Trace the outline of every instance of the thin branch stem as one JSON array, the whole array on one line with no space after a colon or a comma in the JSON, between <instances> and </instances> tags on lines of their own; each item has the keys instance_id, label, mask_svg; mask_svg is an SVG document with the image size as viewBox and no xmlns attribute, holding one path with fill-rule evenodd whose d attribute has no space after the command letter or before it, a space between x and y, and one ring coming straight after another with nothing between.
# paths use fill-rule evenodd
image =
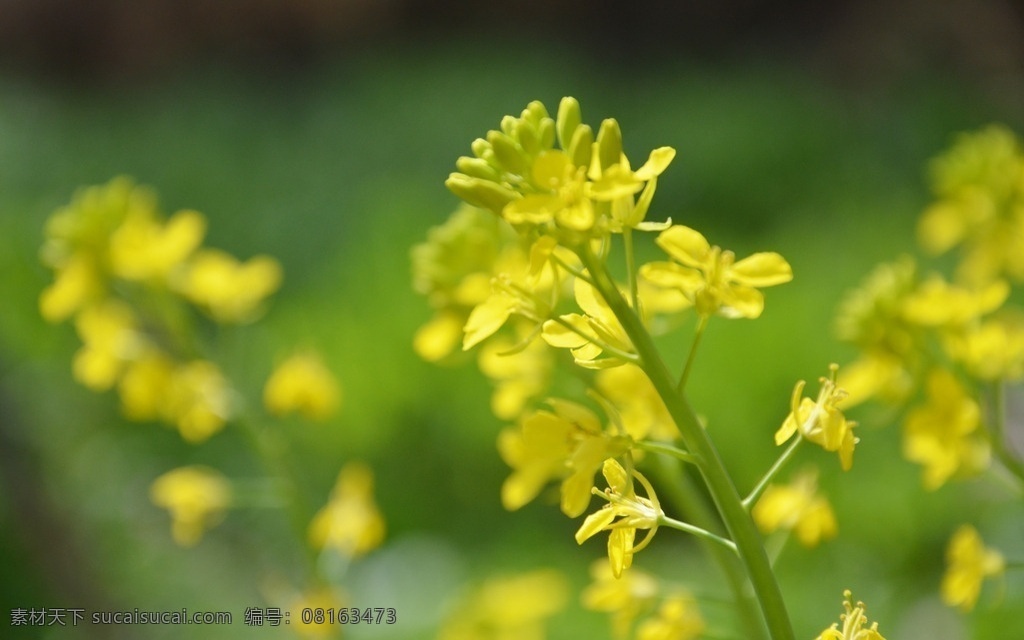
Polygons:
<instances>
[{"instance_id":1,"label":"thin branch stem","mask_svg":"<svg viewBox=\"0 0 1024 640\"><path fill-rule=\"evenodd\" d=\"M736 544L732 541L690 524L670 518L663 515L658 518L658 526L664 526L689 533L701 538L723 546L735 553L739 553Z\"/></svg>"},{"instance_id":2,"label":"thin branch stem","mask_svg":"<svg viewBox=\"0 0 1024 640\"><path fill-rule=\"evenodd\" d=\"M994 420L992 420L992 429L991 438L993 451L1004 467L1014 475L1024 485L1024 462L1008 447L1006 431L1006 414L1005 381L999 379L993 387Z\"/></svg>"},{"instance_id":3,"label":"thin branch stem","mask_svg":"<svg viewBox=\"0 0 1024 640\"><path fill-rule=\"evenodd\" d=\"M790 459L792 458L804 439L802 435L796 433L796 436L786 449L764 475L751 492L743 501L743 505L748 511L762 494L769 484Z\"/></svg>"},{"instance_id":4,"label":"thin branch stem","mask_svg":"<svg viewBox=\"0 0 1024 640\"><path fill-rule=\"evenodd\" d=\"M636 276L634 250L634 246L631 227L623 227L623 234L624 250L629 289L631 298L632 308L639 313L639 302L638 285Z\"/></svg>"},{"instance_id":5,"label":"thin branch stem","mask_svg":"<svg viewBox=\"0 0 1024 640\"><path fill-rule=\"evenodd\" d=\"M694 362L696 353L707 324L709 316L701 315L696 328L694 340L692 344L685 364L684 369L677 386L677 392L681 395L684 391Z\"/></svg>"},{"instance_id":6,"label":"thin branch stem","mask_svg":"<svg viewBox=\"0 0 1024 640\"><path fill-rule=\"evenodd\" d=\"M637 441L633 443L635 447L646 451L664 454L674 457L684 462L699 466L701 460L696 456L686 451L665 443L650 441Z\"/></svg>"}]
</instances>

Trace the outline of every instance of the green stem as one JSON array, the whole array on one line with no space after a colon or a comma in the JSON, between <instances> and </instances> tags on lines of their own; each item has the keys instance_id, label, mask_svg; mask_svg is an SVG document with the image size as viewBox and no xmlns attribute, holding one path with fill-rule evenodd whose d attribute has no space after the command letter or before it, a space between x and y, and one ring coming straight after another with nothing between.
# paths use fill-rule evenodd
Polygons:
<instances>
[{"instance_id":1,"label":"green stem","mask_svg":"<svg viewBox=\"0 0 1024 640\"><path fill-rule=\"evenodd\" d=\"M592 275L595 285L632 341L641 361L641 365L659 394L680 431L687 449L701 459L700 471L730 537L735 543L760 606L772 640L795 640L787 609L764 548L761 537L747 511L714 445L685 397L677 392L676 384L647 331L616 287L603 263L598 260L588 244L581 246L581 260Z\"/></svg>"},{"instance_id":2,"label":"green stem","mask_svg":"<svg viewBox=\"0 0 1024 640\"><path fill-rule=\"evenodd\" d=\"M724 534L720 520L710 508L704 495L699 491L690 475L678 464L671 464L664 456L656 455L646 460L648 469L658 476L661 498L666 498L681 512L686 514L687 519L704 529L719 534ZM702 539L698 540L718 565L726 580L736 603L738 616L745 628L747 638L760 640L767 637L757 602L748 586L748 581L738 555L731 550Z\"/></svg>"},{"instance_id":3,"label":"green stem","mask_svg":"<svg viewBox=\"0 0 1024 640\"><path fill-rule=\"evenodd\" d=\"M689 533L703 539L723 546L733 552L737 552L737 548L734 542L705 530L699 527L661 515L658 519L659 526L665 526Z\"/></svg>"},{"instance_id":4,"label":"green stem","mask_svg":"<svg viewBox=\"0 0 1024 640\"><path fill-rule=\"evenodd\" d=\"M678 394L683 394L694 362L696 353L708 321L709 316L701 315L697 325L694 340L692 344L681 376L677 388Z\"/></svg>"},{"instance_id":5,"label":"green stem","mask_svg":"<svg viewBox=\"0 0 1024 640\"><path fill-rule=\"evenodd\" d=\"M1024 485L1024 464L1018 456L1009 448L1006 438L1006 420L1005 381L1000 380L994 385L993 396L995 418L992 422L992 431L991 438L993 451L1006 469L1015 475L1020 482Z\"/></svg>"},{"instance_id":6,"label":"green stem","mask_svg":"<svg viewBox=\"0 0 1024 640\"><path fill-rule=\"evenodd\" d=\"M765 474L747 497L743 501L743 507L749 510L752 504L759 498L770 483L778 473L793 456L804 439L801 434L796 434L796 436L787 448Z\"/></svg>"},{"instance_id":7,"label":"green stem","mask_svg":"<svg viewBox=\"0 0 1024 640\"><path fill-rule=\"evenodd\" d=\"M639 302L638 285L636 275L635 267L634 248L632 234L632 229L629 227L623 227L623 233L624 249L629 289L631 298L632 308L639 313Z\"/></svg>"},{"instance_id":8,"label":"green stem","mask_svg":"<svg viewBox=\"0 0 1024 640\"><path fill-rule=\"evenodd\" d=\"M674 457L682 461L699 466L700 462L699 458L681 449L664 443L648 441L635 441L633 444L636 448L650 452L661 453Z\"/></svg>"}]
</instances>

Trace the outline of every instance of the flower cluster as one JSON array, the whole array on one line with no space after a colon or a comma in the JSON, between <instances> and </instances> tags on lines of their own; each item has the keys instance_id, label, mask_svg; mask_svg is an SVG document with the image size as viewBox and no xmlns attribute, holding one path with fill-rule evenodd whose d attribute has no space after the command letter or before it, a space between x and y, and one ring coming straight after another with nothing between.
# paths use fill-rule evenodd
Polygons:
<instances>
[{"instance_id":1,"label":"flower cluster","mask_svg":"<svg viewBox=\"0 0 1024 640\"><path fill-rule=\"evenodd\" d=\"M950 276L909 256L878 267L843 303L837 323L840 337L856 345L861 355L845 369L839 380L851 393L847 406L873 398L898 407L902 418L902 456L922 467L922 484L933 492L950 482L975 477L992 470L1024 489L1024 459L1011 442L1006 397L1024 378L1024 310L1014 305L1024 274L1024 152L1017 137L1005 127L993 126L959 137L951 148L931 162L933 200L918 220L917 239L925 255L940 255L958 250ZM945 602L966 612L975 606L983 578L1001 573L1004 565L999 553L984 548L976 530L965 524L951 539L947 560L949 568L940 588Z\"/></svg>"}]
</instances>

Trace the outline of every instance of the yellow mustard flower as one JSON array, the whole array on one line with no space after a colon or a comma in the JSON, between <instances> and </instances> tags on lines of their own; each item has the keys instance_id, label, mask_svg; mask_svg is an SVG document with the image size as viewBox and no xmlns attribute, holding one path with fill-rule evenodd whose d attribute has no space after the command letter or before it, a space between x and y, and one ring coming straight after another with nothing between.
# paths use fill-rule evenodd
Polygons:
<instances>
[{"instance_id":1,"label":"yellow mustard flower","mask_svg":"<svg viewBox=\"0 0 1024 640\"><path fill-rule=\"evenodd\" d=\"M910 257L904 256L896 261L877 265L860 286L844 295L836 320L836 334L842 340L853 344L861 350L861 357L844 367L837 380L839 386L849 393L844 405L850 407L877 395L883 400L896 403L901 402L911 392L924 336L920 327L910 324L903 314L904 302L916 288L916 265Z\"/></svg>"},{"instance_id":2,"label":"yellow mustard flower","mask_svg":"<svg viewBox=\"0 0 1024 640\"><path fill-rule=\"evenodd\" d=\"M758 318L764 309L764 297L757 289L785 283L792 279L792 269L782 256L773 252L756 253L737 262L734 253L709 244L706 238L694 229L680 225L674 225L661 233L655 242L675 261L647 263L641 267L641 274L649 281L660 286L679 289L692 300L698 313L703 316L718 315L729 318Z\"/></svg>"},{"instance_id":3,"label":"yellow mustard flower","mask_svg":"<svg viewBox=\"0 0 1024 640\"><path fill-rule=\"evenodd\" d=\"M792 483L785 485L769 485L751 511L751 515L761 531L767 534L782 529L795 531L798 539L805 547L814 547L823 540L835 537L837 533L837 525L835 515L827 499L817 492L817 474L813 471L799 474Z\"/></svg>"},{"instance_id":4,"label":"yellow mustard flower","mask_svg":"<svg viewBox=\"0 0 1024 640\"><path fill-rule=\"evenodd\" d=\"M171 387L176 365L170 357L155 348L149 348L126 365L118 385L118 389L123 413L128 419L138 421L157 420L170 411L166 406L168 399L167 389Z\"/></svg>"},{"instance_id":5,"label":"yellow mustard flower","mask_svg":"<svg viewBox=\"0 0 1024 640\"><path fill-rule=\"evenodd\" d=\"M1014 133L1001 126L990 126L980 131L961 135L951 149L932 162L933 191L938 198L923 214L919 222L918 237L922 246L931 253L940 254L962 244L963 257L957 271L958 279L980 284L1004 275L1018 282L1024 279L1024 153Z\"/></svg>"},{"instance_id":6,"label":"yellow mustard flower","mask_svg":"<svg viewBox=\"0 0 1024 640\"><path fill-rule=\"evenodd\" d=\"M309 540L313 548L320 550L331 548L351 557L363 555L379 546L383 541L385 533L385 521L373 499L373 475L371 469L363 463L350 462L340 471L329 501L314 517L309 526Z\"/></svg>"},{"instance_id":7,"label":"yellow mustard flower","mask_svg":"<svg viewBox=\"0 0 1024 640\"><path fill-rule=\"evenodd\" d=\"M641 368L631 363L620 367L606 369L598 372L595 378L595 385L602 395L613 403L618 410L625 431L635 440L642 440L649 437L664 441L670 441L679 437L679 433L661 398L647 376Z\"/></svg>"},{"instance_id":8,"label":"yellow mustard flower","mask_svg":"<svg viewBox=\"0 0 1024 640\"><path fill-rule=\"evenodd\" d=\"M568 584L560 572L549 569L540 569L520 574L491 578L464 597L442 625L438 636L439 640L542 640L546 637L545 628L547 620L564 609L568 599Z\"/></svg>"},{"instance_id":9,"label":"yellow mustard flower","mask_svg":"<svg viewBox=\"0 0 1024 640\"><path fill-rule=\"evenodd\" d=\"M102 391L111 388L117 381L126 363L135 358L145 342L138 329L136 318L130 307L119 301L111 299L84 309L76 318L75 325L83 344L73 359L73 372L76 380L94 391Z\"/></svg>"},{"instance_id":10,"label":"yellow mustard flower","mask_svg":"<svg viewBox=\"0 0 1024 640\"><path fill-rule=\"evenodd\" d=\"M303 352L292 355L277 366L265 384L263 392L264 405L270 413L279 416L296 413L310 420L322 421L332 417L340 402L341 392L338 382L317 354L312 352Z\"/></svg>"},{"instance_id":11,"label":"yellow mustard flower","mask_svg":"<svg viewBox=\"0 0 1024 640\"><path fill-rule=\"evenodd\" d=\"M780 446L798 432L801 436L829 451L837 451L844 471L852 468L852 461L855 444L859 441L852 433L856 423L846 419L838 405L845 397L845 391L836 385L837 365L832 365L830 378L820 378L821 387L817 400L802 397L805 381L799 381L795 386L791 399L791 412L775 435L775 443Z\"/></svg>"},{"instance_id":12,"label":"yellow mustard flower","mask_svg":"<svg viewBox=\"0 0 1024 640\"><path fill-rule=\"evenodd\" d=\"M548 389L554 364L552 352L542 340L534 339L523 345L517 345L506 337L497 337L483 345L478 360L480 369L495 387L491 400L492 412L501 420L514 420L520 416L530 401L540 396Z\"/></svg>"},{"instance_id":13,"label":"yellow mustard flower","mask_svg":"<svg viewBox=\"0 0 1024 640\"><path fill-rule=\"evenodd\" d=\"M965 613L973 609L979 597L983 581L987 578L999 575L1005 570L1005 561L1001 553L985 546L978 531L972 526L965 524L958 528L950 540L946 553L947 568L941 583L941 595L943 602L949 606L958 608Z\"/></svg>"},{"instance_id":14,"label":"yellow mustard flower","mask_svg":"<svg viewBox=\"0 0 1024 640\"><path fill-rule=\"evenodd\" d=\"M231 413L231 390L221 371L214 363L203 360L197 360L178 365L172 373L164 405L165 419L176 425L181 435L186 441L196 444L201 443L223 428Z\"/></svg>"},{"instance_id":15,"label":"yellow mustard flower","mask_svg":"<svg viewBox=\"0 0 1024 640\"><path fill-rule=\"evenodd\" d=\"M701 637L705 629L705 624L696 602L691 596L684 594L677 594L668 597L662 604L656 616L642 622L637 629L636 640L694 640Z\"/></svg>"},{"instance_id":16,"label":"yellow mustard flower","mask_svg":"<svg viewBox=\"0 0 1024 640\"><path fill-rule=\"evenodd\" d=\"M934 275L923 282L903 300L902 316L910 323L925 327L935 328L960 327L1000 307L1009 296L1010 290L1009 284L1001 280L991 281L979 286L968 287L949 284L940 276Z\"/></svg>"},{"instance_id":17,"label":"yellow mustard flower","mask_svg":"<svg viewBox=\"0 0 1024 640\"><path fill-rule=\"evenodd\" d=\"M511 510L518 509L535 498L546 483L554 479L561 479L561 510L570 517L576 517L585 511L590 501L594 475L607 457L622 453L627 445L624 439L612 437L605 433L597 416L587 408L572 402L556 399L548 399L551 410L537 410L524 416L517 427L508 428L499 433L498 448L503 460L514 470L502 485L501 497L504 508Z\"/></svg>"},{"instance_id":18,"label":"yellow mustard flower","mask_svg":"<svg viewBox=\"0 0 1024 640\"><path fill-rule=\"evenodd\" d=\"M1024 377L1024 316L1006 313L972 325L959 332L948 335L942 344L951 358L962 364L972 376L985 381L1010 380L1018 380Z\"/></svg>"},{"instance_id":19,"label":"yellow mustard flower","mask_svg":"<svg viewBox=\"0 0 1024 640\"><path fill-rule=\"evenodd\" d=\"M171 270L186 260L202 241L206 226L205 218L198 212L190 210L180 211L165 222L158 219L154 212L144 209L134 209L129 211L124 221L111 235L109 243L109 258L111 271L115 276L128 280L139 281L166 278Z\"/></svg>"},{"instance_id":20,"label":"yellow mustard flower","mask_svg":"<svg viewBox=\"0 0 1024 640\"><path fill-rule=\"evenodd\" d=\"M193 254L176 286L185 297L208 311L216 321L224 323L240 323L252 320L259 311L264 300L279 287L282 275L278 262L269 256L257 256L243 263L223 251L212 249L203 249Z\"/></svg>"},{"instance_id":21,"label":"yellow mustard flower","mask_svg":"<svg viewBox=\"0 0 1024 640\"><path fill-rule=\"evenodd\" d=\"M845 613L841 614L842 630L838 629L837 623L833 623L830 628L823 631L815 640L886 640L878 631L878 622L871 623L870 627L865 628L868 623L868 619L866 615L866 608L863 602L858 602L854 605L852 599L852 593L847 589L844 593L844 605Z\"/></svg>"},{"instance_id":22,"label":"yellow mustard flower","mask_svg":"<svg viewBox=\"0 0 1024 640\"><path fill-rule=\"evenodd\" d=\"M205 531L218 523L231 501L231 484L223 475L212 469L200 466L189 466L175 469L160 476L151 484L150 497L154 504L168 510L172 518L172 535L176 543L185 547L191 547L198 543Z\"/></svg>"},{"instance_id":23,"label":"yellow mustard flower","mask_svg":"<svg viewBox=\"0 0 1024 640\"><path fill-rule=\"evenodd\" d=\"M73 256L57 269L54 282L41 292L39 303L40 312L44 319L50 322L61 322L101 296L103 291L102 278L94 260L86 255L82 254Z\"/></svg>"},{"instance_id":24,"label":"yellow mustard flower","mask_svg":"<svg viewBox=\"0 0 1024 640\"><path fill-rule=\"evenodd\" d=\"M592 582L582 591L581 600L584 607L593 611L610 613L613 636L618 640L629 638L632 626L636 619L651 608L659 592L659 586L654 577L636 568L631 568L622 572L619 577L614 576L610 563L605 557L591 564Z\"/></svg>"},{"instance_id":25,"label":"yellow mustard flower","mask_svg":"<svg viewBox=\"0 0 1024 640\"><path fill-rule=\"evenodd\" d=\"M612 310L592 286L581 278L576 278L574 287L575 299L583 314L574 313L562 315L556 320L548 320L543 324L542 337L552 347L570 349L576 363L584 368L599 369L623 365L635 355L635 348Z\"/></svg>"},{"instance_id":26,"label":"yellow mustard flower","mask_svg":"<svg viewBox=\"0 0 1024 640\"><path fill-rule=\"evenodd\" d=\"M926 393L928 402L912 409L907 415L904 425L903 453L907 459L924 466L923 479L924 486L931 491L939 488L954 476L976 473L987 466L990 454L989 447L979 431L981 427L981 408L970 396L952 373L944 369L935 369L928 375Z\"/></svg>"},{"instance_id":27,"label":"yellow mustard flower","mask_svg":"<svg viewBox=\"0 0 1024 640\"><path fill-rule=\"evenodd\" d=\"M579 545L602 530L609 530L608 555L613 575L618 579L632 563L633 555L646 547L653 537L664 515L652 486L640 473L634 470L632 474L641 484L648 494L647 498L636 496L631 476L613 457L603 463L602 472L610 488L597 494L609 501L601 509L587 517L574 537ZM636 529L648 529L647 535L639 544L635 544Z\"/></svg>"}]
</instances>

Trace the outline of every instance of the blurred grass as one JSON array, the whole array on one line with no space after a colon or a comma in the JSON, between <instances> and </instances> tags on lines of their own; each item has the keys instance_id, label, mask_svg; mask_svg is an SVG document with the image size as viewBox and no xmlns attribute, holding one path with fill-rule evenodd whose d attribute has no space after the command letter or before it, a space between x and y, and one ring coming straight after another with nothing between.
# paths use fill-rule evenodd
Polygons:
<instances>
[{"instance_id":1,"label":"blurred grass","mask_svg":"<svg viewBox=\"0 0 1024 640\"><path fill-rule=\"evenodd\" d=\"M265 319L224 344L234 378L250 393L258 391L276 356L295 343L321 348L345 385L342 418L319 429L296 426L293 455L310 495L326 496L341 463L366 458L378 474L378 495L394 542L354 577L374 606L395 606L422 618L381 637L423 638L462 579L547 564L565 569L580 588L589 562L604 553L598 541L577 549L571 535L576 526L545 502L508 515L496 499L507 470L493 447L499 425L488 412L488 387L471 369L437 368L418 361L410 347L412 333L430 314L409 287L408 249L456 205L441 182L470 141L538 97L554 110L561 95L577 95L589 123L614 115L623 127L627 154L638 159L658 145L675 145L680 155L661 181L651 220L671 216L742 254L777 249L793 263L795 282L768 291L766 315L757 322L712 323L698 358L690 392L742 487L755 481L777 453L769 446L796 379L814 380L851 353L833 340L830 324L838 299L876 263L910 249L915 217L927 200L924 163L948 143L952 133L999 119L1021 129L1021 118L938 76L909 83L895 93L864 96L784 63L724 63L714 67L672 60L649 68L593 68L573 50L456 43L445 47L374 50L291 76L246 74L214 66L132 87L77 88L12 77L0 79L0 270L0 386L6 395L5 427L30 455L29 468L82 551L78 560L98 587L96 599L123 608L232 609L237 622L216 637L249 637L239 617L267 591L266 570L295 560L287 535L274 512L235 512L194 551L170 545L165 515L147 502L151 478L182 462L204 462L242 477L258 475L259 466L230 431L200 448L188 447L171 431L119 422L113 397L93 395L71 382L69 361L76 344L71 328L43 325L35 301L49 277L36 259L45 218L76 189L125 172L158 189L165 211L196 207L210 218L209 244L246 256L268 252L283 262L286 282ZM925 494L917 483L917 470L899 459L897 430L873 428L867 412L853 472L841 475L836 461L810 450L800 456L823 466L823 483L838 509L842 536L813 552L788 547L778 565L799 635L808 638L838 617L842 589L852 587L891 638L934 638L915 620L957 620L949 611L934 611L945 539L960 520L996 516L971 485ZM0 560L15 571L0 589L1 606L76 606L72 591L40 574L10 501L1 501ZM1018 587L1000 611L981 611L963 623L981 638L1002 638L1022 624L1004 614L1022 596ZM605 620L574 605L552 638L603 637ZM684 546L667 533L636 561L641 568L672 564ZM665 341L683 360L688 337L685 331ZM698 573L679 576L701 590Z\"/></svg>"}]
</instances>

